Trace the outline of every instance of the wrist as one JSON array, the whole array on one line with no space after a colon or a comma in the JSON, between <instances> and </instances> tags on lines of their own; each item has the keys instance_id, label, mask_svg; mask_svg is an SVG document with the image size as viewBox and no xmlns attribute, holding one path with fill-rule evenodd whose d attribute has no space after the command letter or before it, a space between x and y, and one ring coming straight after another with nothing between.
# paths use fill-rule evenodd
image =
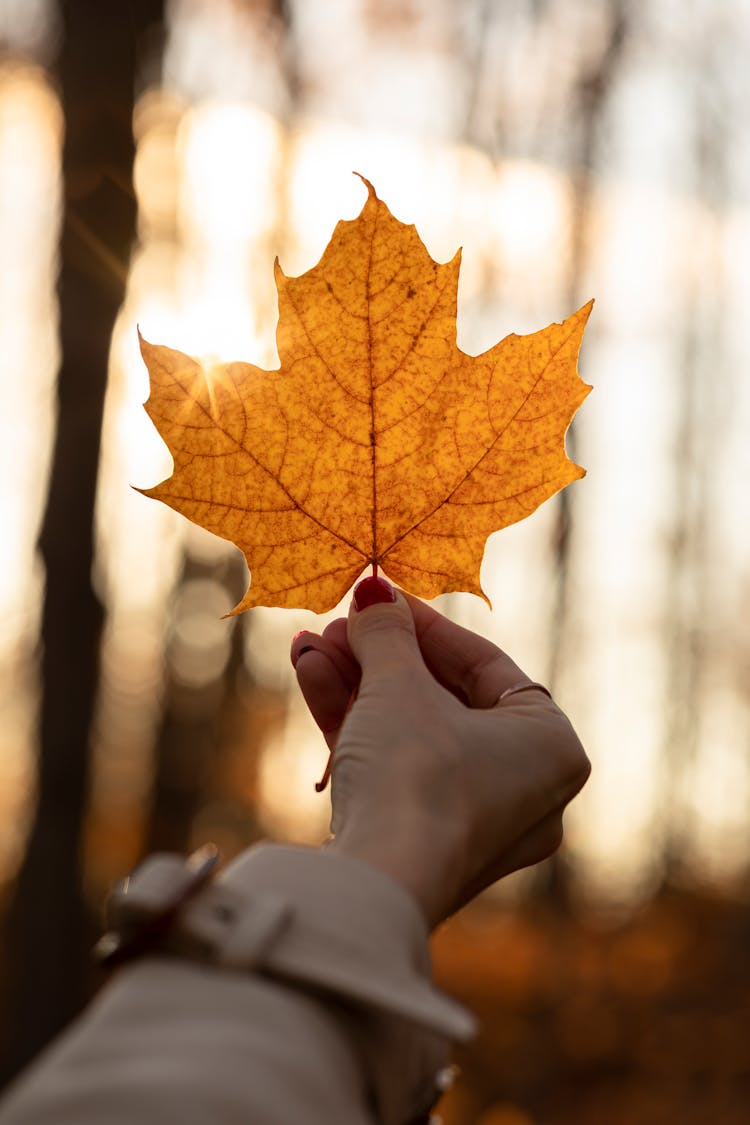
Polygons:
<instances>
[{"instance_id":1,"label":"wrist","mask_svg":"<svg viewBox=\"0 0 750 1125\"><path fill-rule=\"evenodd\" d=\"M365 863L386 875L408 892L416 902L429 929L434 929L451 911L451 904L459 900L460 880L454 850L445 840L445 830L431 824L413 824L407 836L393 831L394 826L390 823L368 829L363 825L343 829L327 843L326 850Z\"/></svg>"}]
</instances>

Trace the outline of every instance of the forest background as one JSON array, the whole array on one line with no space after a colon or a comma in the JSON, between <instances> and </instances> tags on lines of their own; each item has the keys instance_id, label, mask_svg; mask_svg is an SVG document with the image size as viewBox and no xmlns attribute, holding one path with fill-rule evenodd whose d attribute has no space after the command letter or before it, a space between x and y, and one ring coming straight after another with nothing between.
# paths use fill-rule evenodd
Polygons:
<instances>
[{"instance_id":1,"label":"forest background","mask_svg":"<svg viewBox=\"0 0 750 1125\"><path fill-rule=\"evenodd\" d=\"M88 962L107 889L146 852L216 841L227 857L263 835L313 843L325 836L329 804L312 790L326 754L297 697L286 651L292 634L321 620L303 612L260 610L223 622L247 581L238 552L131 490L166 477L171 462L141 407L148 388L135 333L201 356L275 365L273 256L293 275L315 264L337 220L360 211L365 174L399 219L415 223L433 257L446 261L463 244L458 344L476 354L504 334L538 329L597 298L580 365L594 389L569 433L568 450L590 475L488 544L482 578L494 609L465 594L438 599L441 610L499 642L568 709L595 765L589 786L567 817L567 845L556 859L495 889L441 930L434 945L439 980L481 1012L482 1034L462 1056L462 1077L441 1108L447 1125L744 1123L750 1087L750 534L750 340L746 328L750 291L750 17L745 0L178 0L103 4L89 0L4 0L0 4L0 854L3 1077L9 1078L71 1017L101 981Z\"/></svg>"}]
</instances>

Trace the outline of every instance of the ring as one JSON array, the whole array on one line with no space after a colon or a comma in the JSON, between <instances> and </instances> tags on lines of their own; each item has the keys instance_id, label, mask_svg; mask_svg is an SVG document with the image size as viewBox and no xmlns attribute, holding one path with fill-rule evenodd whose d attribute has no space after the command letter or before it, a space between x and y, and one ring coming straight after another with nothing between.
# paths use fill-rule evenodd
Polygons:
<instances>
[{"instance_id":1,"label":"ring","mask_svg":"<svg viewBox=\"0 0 750 1125\"><path fill-rule=\"evenodd\" d=\"M536 682L519 682L504 690L497 699L495 706L501 703L510 696L522 692L532 690L540 690L551 699L552 697L550 691L543 684Z\"/></svg>"}]
</instances>

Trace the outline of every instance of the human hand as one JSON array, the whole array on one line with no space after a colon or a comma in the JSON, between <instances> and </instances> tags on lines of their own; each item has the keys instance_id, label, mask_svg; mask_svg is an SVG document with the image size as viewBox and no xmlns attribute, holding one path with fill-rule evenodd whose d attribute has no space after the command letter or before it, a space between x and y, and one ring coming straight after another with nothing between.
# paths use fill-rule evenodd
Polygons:
<instances>
[{"instance_id":1,"label":"human hand","mask_svg":"<svg viewBox=\"0 0 750 1125\"><path fill-rule=\"evenodd\" d=\"M532 682L504 652L487 640L455 624L418 599L397 592L381 579L367 578L357 586L348 619L331 622L320 636L306 631L293 639L291 656L305 700L333 753L331 849L363 860L391 875L414 895L432 927L498 878L551 855L562 841L562 811L588 778L590 764L567 718L541 688L500 697L508 688Z\"/></svg>"}]
</instances>

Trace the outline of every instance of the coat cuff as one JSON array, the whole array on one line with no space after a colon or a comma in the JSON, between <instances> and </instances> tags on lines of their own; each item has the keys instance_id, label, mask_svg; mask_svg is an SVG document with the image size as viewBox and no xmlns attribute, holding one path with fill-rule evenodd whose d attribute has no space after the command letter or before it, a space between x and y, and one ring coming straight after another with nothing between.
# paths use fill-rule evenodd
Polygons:
<instances>
[{"instance_id":1,"label":"coat cuff","mask_svg":"<svg viewBox=\"0 0 750 1125\"><path fill-rule=\"evenodd\" d=\"M443 1088L450 1040L465 1040L475 1032L475 1020L466 1010L432 985L427 926L413 896L387 875L358 860L337 853L267 843L248 850L185 906L163 945L164 951L201 960L225 969L256 972L314 992L324 991L337 1000L347 1034L359 1050L378 1120L388 1125L421 1119ZM173 891L184 862L173 856L152 856L133 877L118 909L131 917L140 910L145 916ZM117 899L110 909L117 917Z\"/></svg>"},{"instance_id":2,"label":"coat cuff","mask_svg":"<svg viewBox=\"0 0 750 1125\"><path fill-rule=\"evenodd\" d=\"M388 876L360 860L320 850L280 845L261 845L249 850L231 865L211 890L230 890L244 901L245 910L252 912L252 903L279 898L291 904L291 918L264 956L264 967L289 978L297 977L403 1017L453 1039L466 1040L475 1033L475 1020L464 1008L432 986L427 926L413 897Z\"/></svg>"}]
</instances>

